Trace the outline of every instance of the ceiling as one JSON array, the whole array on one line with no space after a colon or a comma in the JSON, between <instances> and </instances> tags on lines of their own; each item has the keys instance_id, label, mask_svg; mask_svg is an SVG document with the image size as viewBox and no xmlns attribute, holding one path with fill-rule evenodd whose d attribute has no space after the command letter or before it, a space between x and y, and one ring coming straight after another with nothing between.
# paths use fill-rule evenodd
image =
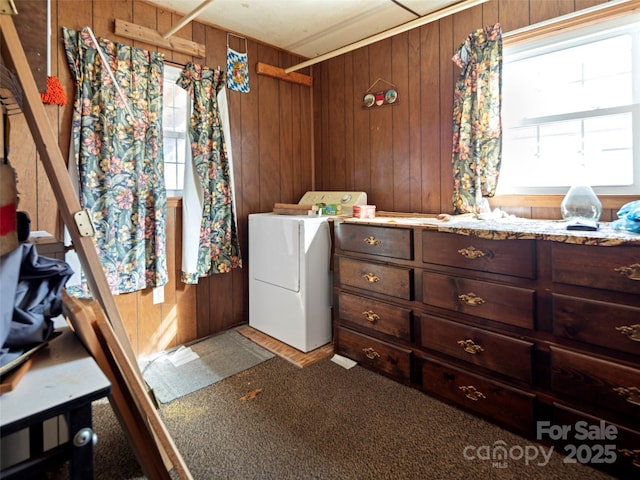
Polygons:
<instances>
[{"instance_id":1,"label":"ceiling","mask_svg":"<svg viewBox=\"0 0 640 480\"><path fill-rule=\"evenodd\" d=\"M193 12L205 2L206 6L194 19L215 26L225 31L242 35L308 58L313 58L340 48L441 9L461 2L461 0L146 0L167 10L175 11L185 16Z\"/></svg>"}]
</instances>

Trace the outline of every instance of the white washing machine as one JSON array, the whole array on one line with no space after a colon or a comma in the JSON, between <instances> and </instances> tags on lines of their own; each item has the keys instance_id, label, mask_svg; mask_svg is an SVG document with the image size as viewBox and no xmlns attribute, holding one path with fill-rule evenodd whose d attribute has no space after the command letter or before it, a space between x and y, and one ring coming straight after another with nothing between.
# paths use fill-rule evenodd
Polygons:
<instances>
[{"instance_id":1,"label":"white washing machine","mask_svg":"<svg viewBox=\"0 0 640 480\"><path fill-rule=\"evenodd\" d=\"M285 215L273 213L261 213L248 215L249 241L249 320L250 326L303 352L308 352L331 342L331 276L330 269L331 241L328 217L301 215ZM307 192L298 204L342 204L343 214L350 214L354 204L366 204L367 198L365 192Z\"/></svg>"}]
</instances>

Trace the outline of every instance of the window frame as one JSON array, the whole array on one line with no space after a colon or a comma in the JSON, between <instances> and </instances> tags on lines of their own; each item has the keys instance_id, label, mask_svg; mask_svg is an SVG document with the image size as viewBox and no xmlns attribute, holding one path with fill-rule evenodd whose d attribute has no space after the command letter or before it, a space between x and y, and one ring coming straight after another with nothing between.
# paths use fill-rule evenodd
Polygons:
<instances>
[{"instance_id":1,"label":"window frame","mask_svg":"<svg viewBox=\"0 0 640 480\"><path fill-rule=\"evenodd\" d=\"M563 33L567 33L573 30L582 28L593 23L608 21L621 17L640 13L640 6L636 3L631 4L624 0L614 0L599 5L518 29L503 34L503 44L506 48L532 41L536 41ZM559 194L533 194L512 193L508 194L496 194L491 200L491 205L501 205L519 208L557 208L565 195ZM608 194L599 196L604 209L617 209L623 204L637 199L637 194Z\"/></svg>"}]
</instances>

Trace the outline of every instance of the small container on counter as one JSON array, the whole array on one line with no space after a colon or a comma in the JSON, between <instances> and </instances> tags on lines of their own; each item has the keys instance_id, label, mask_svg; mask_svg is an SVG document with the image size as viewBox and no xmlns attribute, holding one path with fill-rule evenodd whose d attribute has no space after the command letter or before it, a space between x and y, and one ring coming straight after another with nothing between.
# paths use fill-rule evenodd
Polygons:
<instances>
[{"instance_id":1,"label":"small container on counter","mask_svg":"<svg viewBox=\"0 0 640 480\"><path fill-rule=\"evenodd\" d=\"M353 217L358 218L364 219L371 218L375 218L376 209L376 205L353 205Z\"/></svg>"}]
</instances>

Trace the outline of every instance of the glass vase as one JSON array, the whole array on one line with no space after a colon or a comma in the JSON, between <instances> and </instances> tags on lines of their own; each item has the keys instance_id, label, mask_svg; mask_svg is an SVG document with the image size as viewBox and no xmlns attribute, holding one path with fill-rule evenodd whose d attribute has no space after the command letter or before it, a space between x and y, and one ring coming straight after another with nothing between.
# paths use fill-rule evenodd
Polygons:
<instances>
[{"instance_id":1,"label":"glass vase","mask_svg":"<svg viewBox=\"0 0 640 480\"><path fill-rule=\"evenodd\" d=\"M597 222L600 218L602 211L602 204L591 187L586 185L579 185L577 186L572 186L567 193L561 203L561 214L564 220L587 220Z\"/></svg>"}]
</instances>

